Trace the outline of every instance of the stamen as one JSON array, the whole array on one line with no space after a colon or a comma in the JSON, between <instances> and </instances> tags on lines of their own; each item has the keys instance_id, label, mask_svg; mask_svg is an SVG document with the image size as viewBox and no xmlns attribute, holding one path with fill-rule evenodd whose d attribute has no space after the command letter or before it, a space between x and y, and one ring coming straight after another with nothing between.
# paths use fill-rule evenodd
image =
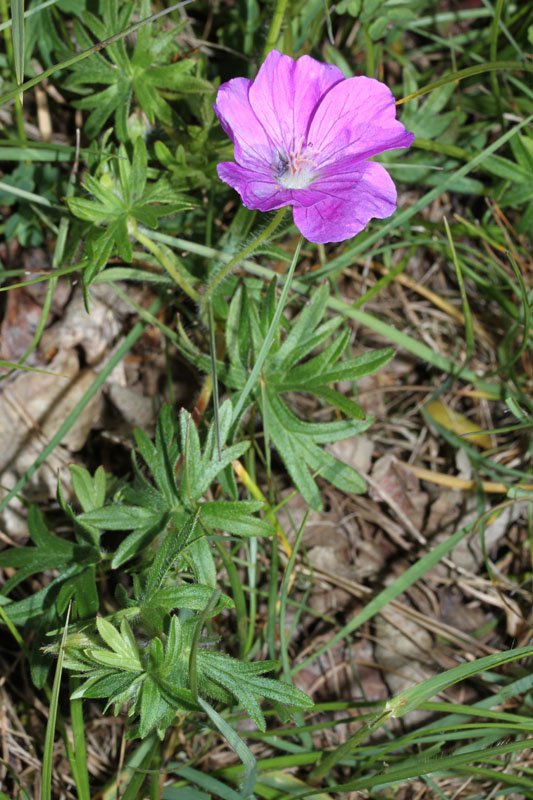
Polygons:
<instances>
[{"instance_id":1,"label":"stamen","mask_svg":"<svg viewBox=\"0 0 533 800\"><path fill-rule=\"evenodd\" d=\"M303 189L310 185L316 177L313 161L308 149L300 144L299 148L287 155L280 153L277 154L277 162L274 167L274 172L279 184L284 188L293 189Z\"/></svg>"}]
</instances>

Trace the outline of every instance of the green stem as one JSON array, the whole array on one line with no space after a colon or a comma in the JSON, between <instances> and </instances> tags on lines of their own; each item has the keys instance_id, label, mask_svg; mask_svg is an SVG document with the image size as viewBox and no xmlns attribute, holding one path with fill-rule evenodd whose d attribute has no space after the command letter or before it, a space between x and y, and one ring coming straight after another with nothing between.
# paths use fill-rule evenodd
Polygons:
<instances>
[{"instance_id":1,"label":"green stem","mask_svg":"<svg viewBox=\"0 0 533 800\"><path fill-rule=\"evenodd\" d=\"M244 645L243 658L247 656L253 645L256 627L257 609L257 573L258 551L257 537L251 537L248 543L249 558L248 559L248 581L250 588L249 596L248 625L247 637Z\"/></svg>"},{"instance_id":2,"label":"green stem","mask_svg":"<svg viewBox=\"0 0 533 800\"><path fill-rule=\"evenodd\" d=\"M219 395L218 386L217 363L216 334L214 317L212 303L208 302L208 322L210 346L211 369L211 373L213 400L213 414L216 437L218 460L222 460L219 414Z\"/></svg>"},{"instance_id":3,"label":"green stem","mask_svg":"<svg viewBox=\"0 0 533 800\"><path fill-rule=\"evenodd\" d=\"M269 659L276 660L278 656L277 647L279 584L279 554L277 542L273 540L270 555L269 586L268 592L266 637Z\"/></svg>"},{"instance_id":4,"label":"green stem","mask_svg":"<svg viewBox=\"0 0 533 800\"><path fill-rule=\"evenodd\" d=\"M168 273L174 281L193 301L198 302L200 297L197 291L191 286L186 278L181 274L176 265L173 254L169 255L166 251L142 232L139 229L135 221L130 220L130 229L132 234L140 244L144 246L157 260Z\"/></svg>"},{"instance_id":5,"label":"green stem","mask_svg":"<svg viewBox=\"0 0 533 800\"><path fill-rule=\"evenodd\" d=\"M300 237L290 266L284 283L279 302L265 338L262 345L255 364L240 395L239 399L233 413L232 422L232 428L235 429L243 412L247 402L248 398L256 384L258 378L271 347L286 303L289 290L303 243L303 237Z\"/></svg>"},{"instance_id":6,"label":"green stem","mask_svg":"<svg viewBox=\"0 0 533 800\"><path fill-rule=\"evenodd\" d=\"M500 386L486 381L471 370L461 369L450 359L371 314L356 309L350 304L331 296L327 303L329 308L383 336L390 342L440 370L452 374L457 378L471 383L496 397L500 397ZM225 254L201 244L153 231L153 236L159 241L164 241L176 247L206 258L226 258ZM242 265L247 273L270 281L274 274L272 270L247 259ZM310 287L301 279L294 281L293 288L297 292L307 296ZM340 255L335 262L335 272L344 268L346 259ZM150 324L156 324L162 329L162 324L150 319ZM379 231L372 243L381 236ZM144 319L149 318L140 311L139 312ZM353 248L352 252L358 253L360 251ZM284 275L280 277L281 281L285 281Z\"/></svg>"},{"instance_id":7,"label":"green stem","mask_svg":"<svg viewBox=\"0 0 533 800\"><path fill-rule=\"evenodd\" d=\"M272 220L256 238L252 242L220 269L208 286L203 296L203 304L205 308L220 285L234 268L249 257L262 243L269 239L281 223L287 211L286 206L278 211Z\"/></svg>"},{"instance_id":8,"label":"green stem","mask_svg":"<svg viewBox=\"0 0 533 800\"><path fill-rule=\"evenodd\" d=\"M197 624L193 636L190 650L189 663L189 686L195 702L198 702L198 683L197 654L200 643L200 637L204 626L210 617L211 613L216 606L221 593L221 589L214 589L208 604L198 617Z\"/></svg>"},{"instance_id":9,"label":"green stem","mask_svg":"<svg viewBox=\"0 0 533 800\"><path fill-rule=\"evenodd\" d=\"M78 800L90 800L90 789L87 762L87 754L83 715L82 699L70 699L70 705L71 723L72 727L74 756L76 767L76 784ZM79 679L75 676L70 676L70 688L72 694L79 685Z\"/></svg>"},{"instance_id":10,"label":"green stem","mask_svg":"<svg viewBox=\"0 0 533 800\"><path fill-rule=\"evenodd\" d=\"M230 552L227 551L223 543L215 539L214 544L226 570L230 584L233 600L235 604L235 614L237 621L237 635L239 643L240 658L244 661L249 649L248 645L250 628L253 637L254 629L250 623L243 586L242 578L238 571L235 560Z\"/></svg>"},{"instance_id":11,"label":"green stem","mask_svg":"<svg viewBox=\"0 0 533 800\"><path fill-rule=\"evenodd\" d=\"M371 735L377 731L392 714L392 712L386 710L379 713L372 722L363 723L357 732L349 738L341 745L321 759L309 775L309 784L314 785L318 784L339 762L350 755L358 744L369 739Z\"/></svg>"},{"instance_id":12,"label":"green stem","mask_svg":"<svg viewBox=\"0 0 533 800\"><path fill-rule=\"evenodd\" d=\"M277 0L276 5L269 30L263 54L263 58L266 58L270 51L275 47L279 37L284 18L288 3L288 0Z\"/></svg>"}]
</instances>

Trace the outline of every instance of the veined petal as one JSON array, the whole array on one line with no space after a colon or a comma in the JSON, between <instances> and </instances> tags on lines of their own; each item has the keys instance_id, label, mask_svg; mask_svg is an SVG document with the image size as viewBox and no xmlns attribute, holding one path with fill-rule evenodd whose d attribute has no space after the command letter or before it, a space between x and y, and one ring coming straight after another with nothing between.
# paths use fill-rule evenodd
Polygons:
<instances>
[{"instance_id":1,"label":"veined petal","mask_svg":"<svg viewBox=\"0 0 533 800\"><path fill-rule=\"evenodd\" d=\"M371 218L386 218L396 210L396 191L393 181L383 166L374 162L364 162L357 168L349 172L318 180L313 186L298 193L298 199L303 205L294 205L293 213L295 225L308 240L315 243L326 243L343 241L354 236L363 230Z\"/></svg>"},{"instance_id":2,"label":"veined petal","mask_svg":"<svg viewBox=\"0 0 533 800\"><path fill-rule=\"evenodd\" d=\"M249 169L232 162L223 162L217 165L217 170L219 178L228 184L240 194L243 203L246 207L263 211L268 211L280 208L291 203L291 191L282 189L269 172L259 172L255 169Z\"/></svg>"},{"instance_id":3,"label":"veined petal","mask_svg":"<svg viewBox=\"0 0 533 800\"><path fill-rule=\"evenodd\" d=\"M410 146L414 138L396 118L396 109L394 97L386 85L376 80L365 77L353 77L345 80L331 88L321 100L310 123L308 134L308 141L318 155L318 162L321 167L349 158L352 166L356 161L368 158L385 150Z\"/></svg>"},{"instance_id":4,"label":"veined petal","mask_svg":"<svg viewBox=\"0 0 533 800\"><path fill-rule=\"evenodd\" d=\"M335 66L321 63L307 55L295 60L275 50L270 52L260 69L249 90L250 105L272 141L280 151L287 153L293 152L304 143L310 120L321 98L333 86L344 79L342 72Z\"/></svg>"},{"instance_id":5,"label":"veined petal","mask_svg":"<svg viewBox=\"0 0 533 800\"><path fill-rule=\"evenodd\" d=\"M264 128L257 118L249 102L249 89L252 82L245 78L235 78L221 85L217 93L216 101L213 107L219 119L224 130L235 145L235 159L243 166L262 164L266 165L270 164L276 149L270 140Z\"/></svg>"}]
</instances>

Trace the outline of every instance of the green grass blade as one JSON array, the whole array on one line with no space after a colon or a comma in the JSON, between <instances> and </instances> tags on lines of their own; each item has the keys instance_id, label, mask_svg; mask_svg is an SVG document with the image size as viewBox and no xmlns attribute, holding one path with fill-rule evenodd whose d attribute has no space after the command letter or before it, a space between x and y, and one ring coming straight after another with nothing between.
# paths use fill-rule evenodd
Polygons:
<instances>
[{"instance_id":1,"label":"green grass blade","mask_svg":"<svg viewBox=\"0 0 533 800\"><path fill-rule=\"evenodd\" d=\"M19 197L23 200L50 208L54 208L59 211L65 211L61 206L52 204L48 199L42 196L7 183L0 181L0 191Z\"/></svg>"},{"instance_id":2,"label":"green grass blade","mask_svg":"<svg viewBox=\"0 0 533 800\"><path fill-rule=\"evenodd\" d=\"M420 211L426 208L446 191L453 191L454 186L460 178L465 177L482 165L484 161L500 149L514 136L533 121L533 115L530 115L504 133L472 159L458 169L451 173L443 176L442 182L424 195L411 206L400 211L393 215L389 221L368 237L356 240L352 246L348 246L341 255L331 261L323 267L312 273L313 282L322 277L335 275L353 264L354 256L367 252L371 252L371 248L378 242L408 221Z\"/></svg>"},{"instance_id":3,"label":"green grass blade","mask_svg":"<svg viewBox=\"0 0 533 800\"><path fill-rule=\"evenodd\" d=\"M450 228L446 217L444 217L444 223L452 257L462 301L463 310L463 314L465 322L465 333L466 351L463 366L462 368L468 364L473 354L475 345L474 336L473 319L465 287L463 273L460 262L458 258Z\"/></svg>"},{"instance_id":4,"label":"green grass blade","mask_svg":"<svg viewBox=\"0 0 533 800\"><path fill-rule=\"evenodd\" d=\"M498 40L502 13L504 4L504 0L496 0L496 5L492 22L491 36L490 55L491 62L496 63L498 47ZM490 76L493 94L496 100L500 122L503 122L500 93L500 87L497 72L493 71Z\"/></svg>"},{"instance_id":5,"label":"green grass blade","mask_svg":"<svg viewBox=\"0 0 533 800\"><path fill-rule=\"evenodd\" d=\"M470 370L460 368L452 359L435 352L429 347L369 313L358 310L346 302L331 296L327 302L329 308L366 327L383 337L388 341L414 355L439 370L453 375L457 378L469 382L497 398L500 394L500 387L482 380L477 374ZM150 236L156 240L166 243L176 248L208 258L217 258L229 260L228 256L212 248L183 239L154 231L150 231ZM274 275L272 270L250 261L243 261L242 266L248 273L270 281ZM303 294L308 294L308 286L301 280L296 280L291 283L294 290ZM342 264L335 271L344 269L350 262L349 258L345 264L342 256L335 260L336 265L342 258ZM381 238L381 233L377 233L376 240ZM282 275L279 280L285 280Z\"/></svg>"},{"instance_id":6,"label":"green grass blade","mask_svg":"<svg viewBox=\"0 0 533 800\"><path fill-rule=\"evenodd\" d=\"M360 791L378 786L386 787L428 774L437 773L441 774L446 771L453 770L466 765L471 769L472 762L493 760L499 755L504 755L529 749L533 742L533 738L493 747L489 747L481 750L472 750L454 755L428 759L418 758L416 764L398 768L393 768L374 776L366 777L341 785L329 786L328 790L334 792ZM319 790L301 793L298 797L308 797L319 793Z\"/></svg>"},{"instance_id":7,"label":"green grass blade","mask_svg":"<svg viewBox=\"0 0 533 800\"><path fill-rule=\"evenodd\" d=\"M507 256L518 282L520 297L522 303L523 317L523 324L524 334L520 344L511 358L511 362L506 366L511 366L515 364L528 347L531 325L532 305L528 293L528 288L522 275L521 271L512 254L508 251Z\"/></svg>"},{"instance_id":8,"label":"green grass blade","mask_svg":"<svg viewBox=\"0 0 533 800\"><path fill-rule=\"evenodd\" d=\"M30 657L30 653L23 639L18 630L11 620L2 606L0 606L0 619L7 628L19 646L26 659L29 661Z\"/></svg>"},{"instance_id":9,"label":"green grass blade","mask_svg":"<svg viewBox=\"0 0 533 800\"><path fill-rule=\"evenodd\" d=\"M244 765L244 777L240 795L242 799L249 798L253 791L256 781L257 766L255 757L235 731L213 707L199 697L198 702L216 728L226 740Z\"/></svg>"},{"instance_id":10,"label":"green grass blade","mask_svg":"<svg viewBox=\"0 0 533 800\"><path fill-rule=\"evenodd\" d=\"M11 0L12 18L12 37L14 64L16 79L18 85L22 84L24 79L25 40L24 19L24 0Z\"/></svg>"},{"instance_id":11,"label":"green grass blade","mask_svg":"<svg viewBox=\"0 0 533 800\"><path fill-rule=\"evenodd\" d=\"M218 797L222 800L241 800L240 795L234 790L215 778L190 767L185 767L176 772L179 776L192 783L209 792L214 796Z\"/></svg>"},{"instance_id":12,"label":"green grass blade","mask_svg":"<svg viewBox=\"0 0 533 800\"><path fill-rule=\"evenodd\" d=\"M24 11L23 16L24 20L30 17L59 2L59 0L44 0L40 5ZM13 18L0 24L0 32L9 28L13 25ZM22 8L25 4L22 2Z\"/></svg>"},{"instance_id":13,"label":"green grass blade","mask_svg":"<svg viewBox=\"0 0 533 800\"><path fill-rule=\"evenodd\" d=\"M42 767L41 790L40 796L41 800L51 800L52 796L52 773L54 741L58 708L60 688L64 657L64 650L67 637L71 606L69 603L65 621L61 643L60 645L50 701L48 718L45 737Z\"/></svg>"},{"instance_id":14,"label":"green grass blade","mask_svg":"<svg viewBox=\"0 0 533 800\"><path fill-rule=\"evenodd\" d=\"M510 650L481 658L471 662L460 665L435 676L402 692L386 704L386 710L394 717L400 717L419 707L420 704L429 700L451 686L461 681L488 670L494 669L512 661L533 656L533 646L529 646Z\"/></svg>"},{"instance_id":15,"label":"green grass blade","mask_svg":"<svg viewBox=\"0 0 533 800\"><path fill-rule=\"evenodd\" d=\"M211 366L211 376L213 399L213 422L215 429L215 434L217 447L217 451L219 462L222 458L222 450L220 432L219 409L219 392L217 368L217 348L215 322L212 304L210 300L207 305L210 354Z\"/></svg>"},{"instance_id":16,"label":"green grass blade","mask_svg":"<svg viewBox=\"0 0 533 800\"><path fill-rule=\"evenodd\" d=\"M156 735L151 735L142 741L138 749L128 763L127 771L132 774L124 790L123 787L123 780L120 781L121 791L120 796L120 800L139 800L139 798L145 796L141 792L141 788L145 780L148 771L155 755L160 746L160 743Z\"/></svg>"},{"instance_id":17,"label":"green grass blade","mask_svg":"<svg viewBox=\"0 0 533 800\"><path fill-rule=\"evenodd\" d=\"M349 636L362 625L382 610L386 605L399 596L421 578L426 572L432 568L475 527L470 525L461 529L446 540L442 542L430 551L366 605L364 609L354 617L333 636L312 654L292 668L291 674L296 674L333 647L337 643Z\"/></svg>"},{"instance_id":18,"label":"green grass blade","mask_svg":"<svg viewBox=\"0 0 533 800\"><path fill-rule=\"evenodd\" d=\"M90 800L91 795L90 790L85 731L83 713L83 700L70 698L70 710L73 739L73 751L75 767L75 777L78 800ZM70 683L71 694L81 684L78 678L71 676Z\"/></svg>"},{"instance_id":19,"label":"green grass blade","mask_svg":"<svg viewBox=\"0 0 533 800\"><path fill-rule=\"evenodd\" d=\"M237 635L239 642L240 657L244 658L246 653L248 637L248 624L249 624L247 607L241 577L234 559L230 553L226 550L224 543L215 539L214 543L218 553L226 570L230 584L232 597L235 604L235 615L237 622Z\"/></svg>"},{"instance_id":20,"label":"green grass blade","mask_svg":"<svg viewBox=\"0 0 533 800\"><path fill-rule=\"evenodd\" d=\"M430 92L445 85L488 72L509 71L524 71L533 72L533 64L517 61L500 61L502 62L483 63L454 72L447 75L422 87L397 101L396 104L400 105Z\"/></svg>"},{"instance_id":21,"label":"green grass blade","mask_svg":"<svg viewBox=\"0 0 533 800\"><path fill-rule=\"evenodd\" d=\"M345 797L347 792L363 791L377 787L384 789L398 783L404 783L414 778L418 778L431 774L441 774L452 771L463 772L463 768L469 772L483 769L472 766L473 762L485 761L503 765L502 761L496 761L497 757L529 749L533 743L533 739L522 740L476 750L472 749L448 756L426 757L421 753L407 765L394 768L394 766L386 767L384 771L370 776L366 776L340 785L331 785L327 787L328 792L339 793L339 797ZM305 791L278 796L275 800L294 800L298 798L315 797L323 793L323 788L311 789ZM514 775L508 775L509 779L519 785L523 785L524 779ZM310 754L302 754L304 758ZM280 759L271 759L276 761Z\"/></svg>"},{"instance_id":22,"label":"green grass blade","mask_svg":"<svg viewBox=\"0 0 533 800\"><path fill-rule=\"evenodd\" d=\"M18 362L13 362L0 359L0 368L4 368L13 371L19 369L23 371L41 374L52 375L57 374L50 370L31 367L25 365ZM6 375L0 375L0 380L8 376Z\"/></svg>"},{"instance_id":23,"label":"green grass blade","mask_svg":"<svg viewBox=\"0 0 533 800\"><path fill-rule=\"evenodd\" d=\"M44 331L52 305L58 279L56 273L62 262L71 220L69 216L63 216L60 221L52 262L52 271L41 310L38 323L32 337L31 341L18 362L17 368L24 369L24 363L37 347ZM71 197L74 193L76 176L79 164L79 136L78 139L74 162L72 167L65 197Z\"/></svg>"}]
</instances>

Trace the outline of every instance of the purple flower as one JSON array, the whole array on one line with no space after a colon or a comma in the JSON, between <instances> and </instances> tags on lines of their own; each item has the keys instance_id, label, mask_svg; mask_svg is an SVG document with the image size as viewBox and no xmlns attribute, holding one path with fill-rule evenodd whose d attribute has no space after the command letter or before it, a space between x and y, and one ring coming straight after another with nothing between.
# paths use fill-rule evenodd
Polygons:
<instances>
[{"instance_id":1,"label":"purple flower","mask_svg":"<svg viewBox=\"0 0 533 800\"><path fill-rule=\"evenodd\" d=\"M396 191L393 181L383 166L367 159L386 150L410 146L414 138L395 117L395 101L389 88L379 81L365 77L345 78L337 67L321 63L306 55L296 60L273 50L267 57L254 80L235 78L220 86L214 108L225 131L234 144L235 161L218 164L218 176L239 192L245 207L267 211L289 205L293 207L294 223L308 240L318 243L343 241L360 232L372 218L386 218L396 210Z\"/></svg>"}]
</instances>

